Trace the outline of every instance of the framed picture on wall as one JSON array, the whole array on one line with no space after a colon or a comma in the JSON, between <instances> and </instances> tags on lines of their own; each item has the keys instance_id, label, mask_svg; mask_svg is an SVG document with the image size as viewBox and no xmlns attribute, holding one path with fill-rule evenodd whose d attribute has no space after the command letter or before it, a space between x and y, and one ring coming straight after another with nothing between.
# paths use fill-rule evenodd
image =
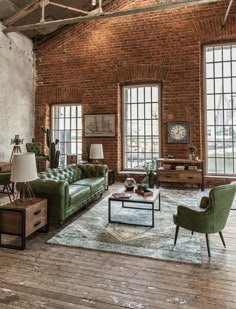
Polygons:
<instances>
[{"instance_id":1,"label":"framed picture on wall","mask_svg":"<svg viewBox=\"0 0 236 309\"><path fill-rule=\"evenodd\" d=\"M189 143L190 137L190 126L189 122L185 121L172 121L167 123L167 142L170 143L181 143L185 144Z\"/></svg>"},{"instance_id":2,"label":"framed picture on wall","mask_svg":"<svg viewBox=\"0 0 236 309\"><path fill-rule=\"evenodd\" d=\"M114 137L115 135L115 114L86 114L84 117L84 128L85 136L88 137Z\"/></svg>"}]
</instances>

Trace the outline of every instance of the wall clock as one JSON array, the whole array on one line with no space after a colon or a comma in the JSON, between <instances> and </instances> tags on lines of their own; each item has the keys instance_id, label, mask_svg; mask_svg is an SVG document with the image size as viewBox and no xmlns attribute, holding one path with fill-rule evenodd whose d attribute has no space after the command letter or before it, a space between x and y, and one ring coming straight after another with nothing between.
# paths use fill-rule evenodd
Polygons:
<instances>
[{"instance_id":1,"label":"wall clock","mask_svg":"<svg viewBox=\"0 0 236 309\"><path fill-rule=\"evenodd\" d=\"M168 122L167 125L167 142L170 143L189 143L189 122L184 121L180 121L176 122L172 121L174 122Z\"/></svg>"}]
</instances>

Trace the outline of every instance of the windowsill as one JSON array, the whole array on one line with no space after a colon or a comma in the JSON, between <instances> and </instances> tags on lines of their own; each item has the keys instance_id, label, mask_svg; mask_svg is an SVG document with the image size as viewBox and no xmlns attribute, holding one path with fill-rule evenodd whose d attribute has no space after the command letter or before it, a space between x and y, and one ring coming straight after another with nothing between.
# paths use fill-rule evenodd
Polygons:
<instances>
[{"instance_id":1,"label":"windowsill","mask_svg":"<svg viewBox=\"0 0 236 309\"><path fill-rule=\"evenodd\" d=\"M203 177L208 178L217 178L232 179L236 179L236 176L222 175L206 175Z\"/></svg>"}]
</instances>

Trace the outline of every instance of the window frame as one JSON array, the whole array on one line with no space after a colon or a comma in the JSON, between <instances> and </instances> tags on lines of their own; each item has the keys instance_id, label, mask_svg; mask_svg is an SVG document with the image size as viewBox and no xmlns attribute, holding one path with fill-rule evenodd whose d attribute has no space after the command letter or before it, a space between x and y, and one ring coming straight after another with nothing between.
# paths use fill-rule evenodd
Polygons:
<instances>
[{"instance_id":1,"label":"window frame","mask_svg":"<svg viewBox=\"0 0 236 309\"><path fill-rule=\"evenodd\" d=\"M162 134L161 129L161 94L162 86L160 82L148 82L146 83L124 84L121 89L122 95L122 124L123 122L122 129L122 164L123 170L128 172L137 171L145 171L144 167L142 168L132 168L126 167L126 161L127 161L125 149L126 149L126 141L125 120L125 93L125 89L129 89L145 87L152 87L156 86L158 89L158 102L157 100L158 108L158 120L157 118L158 124L158 149L159 147L158 157L153 157L152 161L153 160L155 160L159 158L161 153L161 138ZM151 161L148 158L146 162ZM145 104L145 99L144 102ZM142 153L144 152L139 152Z\"/></svg>"},{"instance_id":2,"label":"window frame","mask_svg":"<svg viewBox=\"0 0 236 309\"><path fill-rule=\"evenodd\" d=\"M232 58L232 52L230 55L230 60L223 58L223 53L220 61L213 58L211 62L207 62L207 48L221 47L221 51L223 51L223 48L229 46L236 46L235 40L230 42L226 42L207 44L203 45L203 76L204 114L204 123L205 141L204 145L205 151L205 160L206 174L210 176L233 177L236 175L236 151L234 151L234 145L236 145L236 140L233 136L233 131L232 134L232 138L230 141L232 145L232 156L227 158L226 151L226 145L227 141L224 134L222 138L222 142L224 146L223 150L224 154L220 157L218 159L223 159L223 172L217 171L217 159L216 151L217 147L216 143L221 141L217 141L216 135L217 125L214 120L214 125L209 125L207 121L207 114L209 110L214 111L214 118L217 110L215 103L215 96L218 94L222 95L222 106L223 120L226 117L224 112L229 110L231 114L231 126L233 125L233 111L236 111L236 108L233 108L233 100L236 96L236 91L234 91L232 83L234 78L236 78L236 75L232 75L232 65L236 60ZM209 133L209 128L213 126L213 130L211 130L210 134L214 136L214 140L212 141L215 145L215 153L214 160L215 168L215 172L209 171L209 142L208 138L210 137ZM207 82L208 78L213 80L213 90L212 94L214 97L214 109L209 109L207 105L208 101L207 96ZM228 93L231 98L231 108L224 108L224 98ZM230 78L231 91L224 91L224 78ZM222 80L222 90L219 94L215 89L215 80ZM213 72L212 77L207 77L207 63L213 63ZM222 71L221 77L215 75L215 63L220 63ZM230 75L224 75L224 66L223 66L225 62L230 62ZM229 173L227 170L227 165L226 160L230 158L232 159L232 165L233 173ZM224 132L225 127L229 126L224 121L220 125Z\"/></svg>"},{"instance_id":3,"label":"window frame","mask_svg":"<svg viewBox=\"0 0 236 309\"><path fill-rule=\"evenodd\" d=\"M59 166L67 165L67 154L75 154L79 160L82 160L83 146L83 124L82 119L83 115L82 110L82 104L80 103L63 103L55 104L57 103L50 105L51 121L51 133L52 141L56 141L55 140L57 137L55 137L55 131L57 130L59 134L57 135L61 135L60 134L59 132L65 130L70 131L70 137L72 135L71 131L76 131L76 138L75 142L76 146L76 152L71 153L73 152L67 153L66 150L66 144L69 144L66 141L60 142L60 137L58 137L59 140L58 150L60 151L59 164ZM57 129L55 129L54 122L55 124L54 119L56 119L55 114L53 109L57 107L64 107L64 117L58 117L58 119L60 118L64 119L64 128L63 130ZM78 118L78 114L78 110L76 107L76 115L75 117L71 117L71 107L74 107L72 106L79 107L80 107L81 111L81 112ZM65 129L65 123L66 119L69 119L70 123L70 129ZM66 117L65 110L66 107L70 107L70 117ZM76 129L72 129L71 126L72 119L76 119ZM60 144L64 144L65 153L62 153ZM78 134L81 131L81 143L78 138ZM79 117L80 119L80 125L81 129L79 128L78 127L78 119ZM78 152L79 147L78 144L81 144L81 153ZM70 138L70 146L71 148L72 141ZM65 163L62 163L62 156L64 157L63 162Z\"/></svg>"}]
</instances>

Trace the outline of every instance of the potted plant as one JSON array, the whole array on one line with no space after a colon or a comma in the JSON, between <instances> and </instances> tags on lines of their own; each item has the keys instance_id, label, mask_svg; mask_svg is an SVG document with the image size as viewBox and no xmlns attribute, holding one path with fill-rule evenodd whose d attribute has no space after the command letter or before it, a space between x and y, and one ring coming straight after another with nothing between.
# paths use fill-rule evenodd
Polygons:
<instances>
[{"instance_id":1,"label":"potted plant","mask_svg":"<svg viewBox=\"0 0 236 309\"><path fill-rule=\"evenodd\" d=\"M190 145L188 148L189 155L189 159L191 160L195 160L196 153L197 149L197 147L193 145Z\"/></svg>"},{"instance_id":2,"label":"potted plant","mask_svg":"<svg viewBox=\"0 0 236 309\"><path fill-rule=\"evenodd\" d=\"M144 167L146 171L146 176L143 181L143 182L147 182L148 183L150 188L154 188L154 171L156 167L156 165L155 160L151 160L153 161L146 162L144 166Z\"/></svg>"}]
</instances>

